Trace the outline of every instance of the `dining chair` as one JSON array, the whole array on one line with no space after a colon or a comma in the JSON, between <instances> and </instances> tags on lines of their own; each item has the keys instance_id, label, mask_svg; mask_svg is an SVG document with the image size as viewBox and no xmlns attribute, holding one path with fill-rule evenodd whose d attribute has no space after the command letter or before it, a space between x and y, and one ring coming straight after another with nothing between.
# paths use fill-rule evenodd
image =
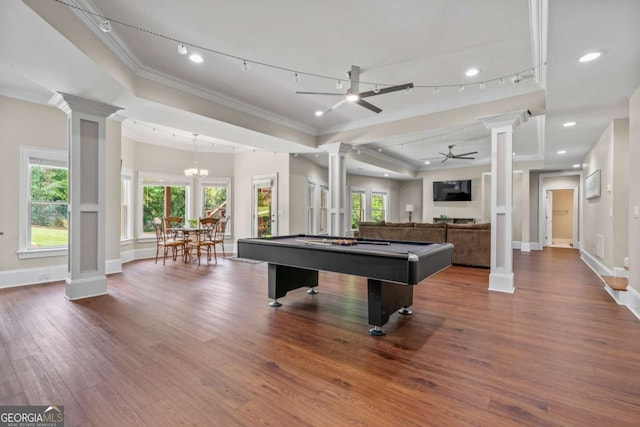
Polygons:
<instances>
[{"instance_id":1,"label":"dining chair","mask_svg":"<svg viewBox=\"0 0 640 427\"><path fill-rule=\"evenodd\" d=\"M161 247L163 251L163 265L165 265L166 260L169 250L171 249L172 254L174 261L177 257L178 250L184 248L184 242L178 240L168 239L163 226L162 222L159 218L155 218L153 224L154 229L156 236L157 247L156 249L155 264L157 262Z\"/></svg>"},{"instance_id":2,"label":"dining chair","mask_svg":"<svg viewBox=\"0 0 640 427\"><path fill-rule=\"evenodd\" d=\"M183 233L184 225L183 218L176 216L169 216L163 218L164 231L167 242L175 242L179 243L174 246L173 257L175 261L180 252L184 260L186 263L188 255L187 246L191 241L191 239Z\"/></svg>"},{"instance_id":3,"label":"dining chair","mask_svg":"<svg viewBox=\"0 0 640 427\"><path fill-rule=\"evenodd\" d=\"M211 259L211 250L214 245L214 233L218 220L214 218L199 218L199 228L196 234L196 242L191 245L192 246L191 250L195 249L198 259L198 263L200 266L202 253L206 251L208 263Z\"/></svg>"},{"instance_id":4,"label":"dining chair","mask_svg":"<svg viewBox=\"0 0 640 427\"><path fill-rule=\"evenodd\" d=\"M220 218L216 224L215 227L213 239L213 248L215 261L217 264L217 256L216 245L220 245L222 249L223 257L226 257L224 246L224 242L226 227L231 217L225 217Z\"/></svg>"}]
</instances>

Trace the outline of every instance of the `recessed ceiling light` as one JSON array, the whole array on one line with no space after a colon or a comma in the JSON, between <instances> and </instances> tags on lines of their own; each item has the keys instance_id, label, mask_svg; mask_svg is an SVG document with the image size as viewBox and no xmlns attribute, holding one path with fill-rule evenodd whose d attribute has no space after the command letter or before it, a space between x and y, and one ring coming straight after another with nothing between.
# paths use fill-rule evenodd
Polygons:
<instances>
[{"instance_id":1,"label":"recessed ceiling light","mask_svg":"<svg viewBox=\"0 0 640 427\"><path fill-rule=\"evenodd\" d=\"M424 161L424 164L430 164L430 161Z\"/></svg>"},{"instance_id":2,"label":"recessed ceiling light","mask_svg":"<svg viewBox=\"0 0 640 427\"><path fill-rule=\"evenodd\" d=\"M571 127L576 125L576 122L574 121L568 121L563 124L564 127Z\"/></svg>"},{"instance_id":3,"label":"recessed ceiling light","mask_svg":"<svg viewBox=\"0 0 640 427\"><path fill-rule=\"evenodd\" d=\"M321 117L319 116L323 116L324 113L322 112L324 111L319 110L314 113L315 115L315 116Z\"/></svg>"},{"instance_id":4,"label":"recessed ceiling light","mask_svg":"<svg viewBox=\"0 0 640 427\"><path fill-rule=\"evenodd\" d=\"M384 176L387 177L390 175L387 173L385 173Z\"/></svg>"},{"instance_id":5,"label":"recessed ceiling light","mask_svg":"<svg viewBox=\"0 0 640 427\"><path fill-rule=\"evenodd\" d=\"M564 154L568 151L564 150L561 150L557 151L557 154Z\"/></svg>"},{"instance_id":6,"label":"recessed ceiling light","mask_svg":"<svg viewBox=\"0 0 640 427\"><path fill-rule=\"evenodd\" d=\"M601 56L601 52L596 52L591 52L586 54L579 58L579 62L583 63L585 62L589 62L599 58Z\"/></svg>"},{"instance_id":7,"label":"recessed ceiling light","mask_svg":"<svg viewBox=\"0 0 640 427\"><path fill-rule=\"evenodd\" d=\"M516 154L516 152L512 152L512 156L515 156Z\"/></svg>"},{"instance_id":8,"label":"recessed ceiling light","mask_svg":"<svg viewBox=\"0 0 640 427\"><path fill-rule=\"evenodd\" d=\"M191 54L189 57L190 60L195 63L201 63L203 62L203 58L201 55L197 54Z\"/></svg>"},{"instance_id":9,"label":"recessed ceiling light","mask_svg":"<svg viewBox=\"0 0 640 427\"><path fill-rule=\"evenodd\" d=\"M479 73L479 69L475 68L469 68L465 73L465 74L467 77L471 77L475 76Z\"/></svg>"},{"instance_id":10,"label":"recessed ceiling light","mask_svg":"<svg viewBox=\"0 0 640 427\"><path fill-rule=\"evenodd\" d=\"M582 166L579 164L575 164L574 163L573 168L578 168Z\"/></svg>"}]
</instances>

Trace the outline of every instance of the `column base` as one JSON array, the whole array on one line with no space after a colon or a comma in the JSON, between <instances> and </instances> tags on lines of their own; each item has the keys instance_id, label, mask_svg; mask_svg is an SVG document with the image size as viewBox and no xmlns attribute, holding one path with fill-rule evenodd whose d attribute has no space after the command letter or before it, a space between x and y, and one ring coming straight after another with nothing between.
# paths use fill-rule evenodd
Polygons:
<instances>
[{"instance_id":1,"label":"column base","mask_svg":"<svg viewBox=\"0 0 640 427\"><path fill-rule=\"evenodd\" d=\"M98 275L100 276L78 279L67 278L65 288L65 297L69 300L75 300L98 296L107 294L107 284L106 286L107 279L105 275Z\"/></svg>"},{"instance_id":2,"label":"column base","mask_svg":"<svg viewBox=\"0 0 640 427\"><path fill-rule=\"evenodd\" d=\"M514 273L495 273L491 272L489 278L489 290L492 291L507 293L514 293L515 290L514 285Z\"/></svg>"},{"instance_id":3,"label":"column base","mask_svg":"<svg viewBox=\"0 0 640 427\"><path fill-rule=\"evenodd\" d=\"M530 252L531 250L531 243L529 242L522 242L521 245L520 250L523 252Z\"/></svg>"}]
</instances>

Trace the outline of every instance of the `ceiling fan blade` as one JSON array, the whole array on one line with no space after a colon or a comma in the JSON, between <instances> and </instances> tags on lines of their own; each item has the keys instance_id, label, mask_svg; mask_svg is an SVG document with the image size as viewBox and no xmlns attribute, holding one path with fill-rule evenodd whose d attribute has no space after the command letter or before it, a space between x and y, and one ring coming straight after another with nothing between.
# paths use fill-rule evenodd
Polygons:
<instances>
[{"instance_id":1,"label":"ceiling fan blade","mask_svg":"<svg viewBox=\"0 0 640 427\"><path fill-rule=\"evenodd\" d=\"M337 93L317 92L311 92L297 91L296 94L318 95L343 96L344 96L344 93Z\"/></svg>"},{"instance_id":2,"label":"ceiling fan blade","mask_svg":"<svg viewBox=\"0 0 640 427\"><path fill-rule=\"evenodd\" d=\"M479 153L476 151L472 152L464 153L454 155L455 157L466 156L475 154Z\"/></svg>"},{"instance_id":3,"label":"ceiling fan blade","mask_svg":"<svg viewBox=\"0 0 640 427\"><path fill-rule=\"evenodd\" d=\"M474 157L467 157L453 156L454 159L467 159L472 160L476 158Z\"/></svg>"},{"instance_id":4,"label":"ceiling fan blade","mask_svg":"<svg viewBox=\"0 0 640 427\"><path fill-rule=\"evenodd\" d=\"M445 154L445 153L440 152L438 153L445 157L449 157L450 153L449 154Z\"/></svg>"},{"instance_id":5,"label":"ceiling fan blade","mask_svg":"<svg viewBox=\"0 0 640 427\"><path fill-rule=\"evenodd\" d=\"M446 162L448 159L448 157L446 157L440 162L442 163Z\"/></svg>"},{"instance_id":6,"label":"ceiling fan blade","mask_svg":"<svg viewBox=\"0 0 640 427\"><path fill-rule=\"evenodd\" d=\"M350 80L350 92L355 94L359 94L360 68L359 66L352 65L351 70L349 74Z\"/></svg>"},{"instance_id":7,"label":"ceiling fan blade","mask_svg":"<svg viewBox=\"0 0 640 427\"><path fill-rule=\"evenodd\" d=\"M410 89L414 87L414 83L405 84L394 86L384 88L380 88L380 89L377 93L374 91L369 91L360 93L360 98L364 98L377 95L403 90Z\"/></svg>"},{"instance_id":8,"label":"ceiling fan blade","mask_svg":"<svg viewBox=\"0 0 640 427\"><path fill-rule=\"evenodd\" d=\"M322 114L326 114L342 105L343 103L347 102L346 99L343 99L339 101L332 106L328 109Z\"/></svg>"},{"instance_id":9,"label":"ceiling fan blade","mask_svg":"<svg viewBox=\"0 0 640 427\"><path fill-rule=\"evenodd\" d=\"M380 113L382 110L382 109L361 99L355 102L355 103L364 107L376 113Z\"/></svg>"}]
</instances>

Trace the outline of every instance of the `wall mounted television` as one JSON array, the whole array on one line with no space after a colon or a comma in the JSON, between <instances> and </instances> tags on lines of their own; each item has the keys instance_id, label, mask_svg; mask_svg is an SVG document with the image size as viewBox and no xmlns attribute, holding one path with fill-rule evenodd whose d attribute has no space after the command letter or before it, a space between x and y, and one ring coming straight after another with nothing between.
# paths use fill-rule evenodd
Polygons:
<instances>
[{"instance_id":1,"label":"wall mounted television","mask_svg":"<svg viewBox=\"0 0 640 427\"><path fill-rule=\"evenodd\" d=\"M471 180L457 180L455 181L433 181L433 201L472 201Z\"/></svg>"}]
</instances>

